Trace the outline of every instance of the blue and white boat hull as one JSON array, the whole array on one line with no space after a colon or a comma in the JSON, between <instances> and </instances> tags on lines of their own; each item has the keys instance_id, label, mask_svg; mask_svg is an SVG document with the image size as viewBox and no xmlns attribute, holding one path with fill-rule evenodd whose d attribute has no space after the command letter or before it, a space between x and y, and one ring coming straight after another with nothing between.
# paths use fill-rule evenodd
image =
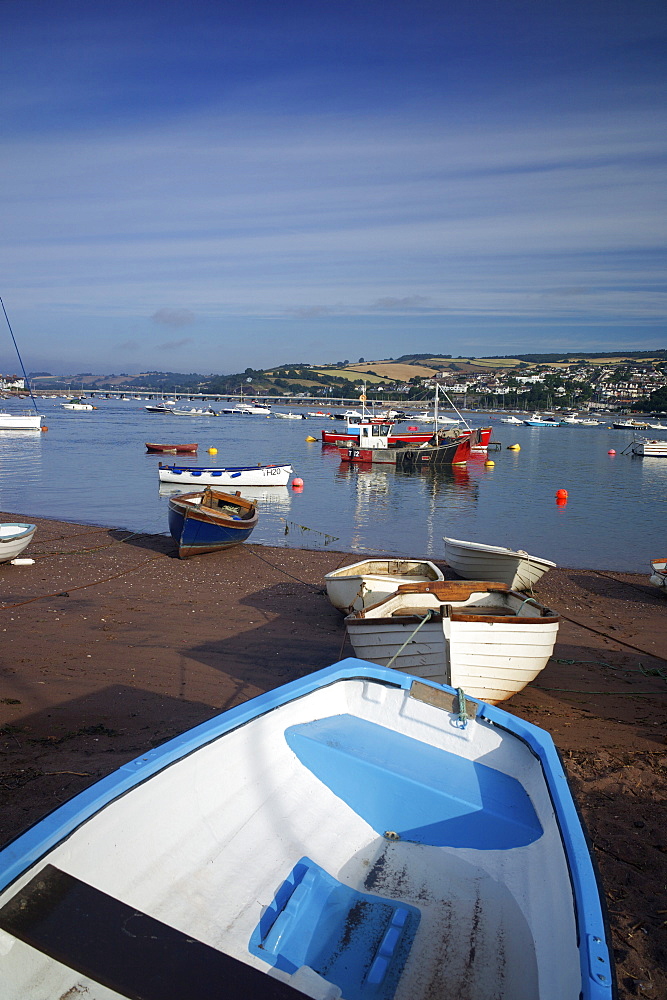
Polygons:
<instances>
[{"instance_id":1,"label":"blue and white boat hull","mask_svg":"<svg viewBox=\"0 0 667 1000\"><path fill-rule=\"evenodd\" d=\"M68 802L0 852L0 979L7 997L29 1000L80 995L89 1000L198 1000L202 997L287 997L286 985L309 997L355 1000L424 1000L435 997L511 1000L611 1000L614 986L603 912L587 842L555 748L547 733L496 708L461 698L451 689L350 658L238 706L124 766ZM235 992L229 983L244 980Z\"/></svg>"},{"instance_id":2,"label":"blue and white boat hull","mask_svg":"<svg viewBox=\"0 0 667 1000\"><path fill-rule=\"evenodd\" d=\"M179 558L185 558L195 555L213 552L231 547L247 540L256 526L258 517L255 505L238 494L233 495L209 489L201 493L180 494L169 499L168 523L171 535L177 543Z\"/></svg>"}]
</instances>

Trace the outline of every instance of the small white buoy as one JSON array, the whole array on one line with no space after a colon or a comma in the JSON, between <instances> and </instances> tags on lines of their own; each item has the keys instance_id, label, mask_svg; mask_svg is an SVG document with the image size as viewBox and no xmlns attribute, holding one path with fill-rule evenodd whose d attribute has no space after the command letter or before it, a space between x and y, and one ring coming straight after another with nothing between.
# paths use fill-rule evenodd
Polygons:
<instances>
[{"instance_id":1,"label":"small white buoy","mask_svg":"<svg viewBox=\"0 0 667 1000\"><path fill-rule=\"evenodd\" d=\"M16 558L11 560L11 565L35 565L35 560L30 558Z\"/></svg>"}]
</instances>

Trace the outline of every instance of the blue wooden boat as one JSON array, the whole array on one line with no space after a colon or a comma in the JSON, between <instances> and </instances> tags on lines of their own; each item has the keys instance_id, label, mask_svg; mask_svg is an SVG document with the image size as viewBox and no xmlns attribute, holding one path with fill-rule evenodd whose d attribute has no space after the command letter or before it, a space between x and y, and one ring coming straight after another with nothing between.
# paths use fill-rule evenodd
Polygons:
<instances>
[{"instance_id":1,"label":"blue wooden boat","mask_svg":"<svg viewBox=\"0 0 667 1000\"><path fill-rule=\"evenodd\" d=\"M447 687L350 658L237 706L125 765L56 810L0 852L0 972L3 996L25 1000L81 996L88 1000L183 1000L312 997L321 1000L426 1000L463 997L476 1000L613 1000L614 978L603 908L586 839L554 743L545 731Z\"/></svg>"},{"instance_id":2,"label":"blue wooden boat","mask_svg":"<svg viewBox=\"0 0 667 1000\"><path fill-rule=\"evenodd\" d=\"M182 494L170 498L168 518L170 533L178 545L179 558L221 550L246 541L256 526L258 519L256 504L242 497L239 492L229 494L209 488L204 491Z\"/></svg>"}]
</instances>

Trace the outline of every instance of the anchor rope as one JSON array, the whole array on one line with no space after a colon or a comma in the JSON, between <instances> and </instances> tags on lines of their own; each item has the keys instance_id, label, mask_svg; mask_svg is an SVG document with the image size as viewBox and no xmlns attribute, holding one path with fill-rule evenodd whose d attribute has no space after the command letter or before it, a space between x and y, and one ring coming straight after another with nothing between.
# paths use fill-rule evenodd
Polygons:
<instances>
[{"instance_id":1,"label":"anchor rope","mask_svg":"<svg viewBox=\"0 0 667 1000\"><path fill-rule=\"evenodd\" d=\"M411 634L397 651L387 664L387 667L390 667L403 650L412 640L416 634L426 622L428 622L434 613L432 609L429 609L424 617L420 621Z\"/></svg>"},{"instance_id":2,"label":"anchor rope","mask_svg":"<svg viewBox=\"0 0 667 1000\"><path fill-rule=\"evenodd\" d=\"M457 694L459 710L458 718L462 728L466 728L469 718L467 711L465 692L460 686L457 690Z\"/></svg>"}]
</instances>

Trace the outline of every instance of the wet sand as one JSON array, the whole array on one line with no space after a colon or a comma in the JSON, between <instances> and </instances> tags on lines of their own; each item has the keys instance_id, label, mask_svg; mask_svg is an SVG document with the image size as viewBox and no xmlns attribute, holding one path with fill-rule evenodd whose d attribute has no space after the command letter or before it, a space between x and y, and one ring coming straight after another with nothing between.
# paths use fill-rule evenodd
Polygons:
<instances>
[{"instance_id":1,"label":"wet sand","mask_svg":"<svg viewBox=\"0 0 667 1000\"><path fill-rule=\"evenodd\" d=\"M4 843L76 793L135 756L219 712L264 691L353 654L340 615L329 604L322 581L326 572L363 557L329 550L303 550L247 545L181 562L170 538L32 518L39 528L25 555L37 560L33 566L0 565L3 652L0 671L0 843ZM554 658L534 683L502 707L550 731L561 753L588 829L607 900L617 965L619 997L667 997L667 598L649 584L647 575L559 569L547 573L535 590L538 598L562 616Z\"/></svg>"}]
</instances>

